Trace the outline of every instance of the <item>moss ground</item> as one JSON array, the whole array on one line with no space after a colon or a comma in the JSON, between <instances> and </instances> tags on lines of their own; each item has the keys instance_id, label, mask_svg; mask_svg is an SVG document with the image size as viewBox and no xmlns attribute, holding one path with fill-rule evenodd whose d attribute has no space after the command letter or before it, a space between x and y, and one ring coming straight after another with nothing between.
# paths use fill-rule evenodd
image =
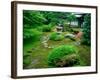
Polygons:
<instances>
[{"instance_id":1,"label":"moss ground","mask_svg":"<svg viewBox=\"0 0 100 80\"><path fill-rule=\"evenodd\" d=\"M47 63L47 57L50 51L55 47L59 46L60 45L67 44L65 45L70 44L74 45L78 48L79 52L80 60L81 64L78 66L89 66L91 61L90 60L91 56L90 55L91 51L90 53L90 47L85 45L78 45L74 44L78 41L74 41L68 38L65 38L61 41L55 41L49 40L48 43L49 46L53 48L46 48L45 48L41 42L42 41L34 41L23 45L23 54L25 55L29 55L29 60L30 58L29 62L30 60L30 64L23 67L24 69L39 68L48 68L49 67ZM44 35L48 35L51 33L49 32L45 33L44 34ZM64 34L68 33L67 31L66 33L62 33Z\"/></svg>"}]
</instances>

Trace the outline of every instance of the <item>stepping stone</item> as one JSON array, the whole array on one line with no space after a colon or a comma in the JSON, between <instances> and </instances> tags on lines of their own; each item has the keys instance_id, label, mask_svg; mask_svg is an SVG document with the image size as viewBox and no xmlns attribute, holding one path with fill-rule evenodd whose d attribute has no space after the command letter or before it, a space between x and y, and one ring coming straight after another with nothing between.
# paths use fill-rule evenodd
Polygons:
<instances>
[{"instance_id":1,"label":"stepping stone","mask_svg":"<svg viewBox=\"0 0 100 80\"><path fill-rule=\"evenodd\" d=\"M80 42L75 42L75 46L76 44L77 46L81 44Z\"/></svg>"}]
</instances>

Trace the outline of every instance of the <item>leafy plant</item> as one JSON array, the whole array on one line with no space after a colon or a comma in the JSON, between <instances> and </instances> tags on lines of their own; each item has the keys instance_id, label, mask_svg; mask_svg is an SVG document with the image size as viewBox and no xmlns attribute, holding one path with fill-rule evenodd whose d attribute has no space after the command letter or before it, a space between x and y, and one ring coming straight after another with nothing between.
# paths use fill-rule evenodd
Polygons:
<instances>
[{"instance_id":1,"label":"leafy plant","mask_svg":"<svg viewBox=\"0 0 100 80\"><path fill-rule=\"evenodd\" d=\"M28 66L31 62L30 57L29 55L24 55L23 58L23 67L24 67Z\"/></svg>"},{"instance_id":2,"label":"leafy plant","mask_svg":"<svg viewBox=\"0 0 100 80\"><path fill-rule=\"evenodd\" d=\"M61 59L65 56L72 54L76 54L77 52L77 50L75 46L69 45L63 45L61 46L60 46L56 48L55 48L49 53L48 58L48 65L51 66L55 66L53 67L57 66L57 62L61 61Z\"/></svg>"},{"instance_id":3,"label":"leafy plant","mask_svg":"<svg viewBox=\"0 0 100 80\"><path fill-rule=\"evenodd\" d=\"M30 39L31 38L35 40L39 40L41 35L42 35L42 32L41 32L36 29L24 29L24 35L23 33L24 39Z\"/></svg>"},{"instance_id":4,"label":"leafy plant","mask_svg":"<svg viewBox=\"0 0 100 80\"><path fill-rule=\"evenodd\" d=\"M76 18L75 14L71 13L70 12L67 16L67 20L69 21L69 27L71 27L71 22L76 20Z\"/></svg>"},{"instance_id":5,"label":"leafy plant","mask_svg":"<svg viewBox=\"0 0 100 80\"><path fill-rule=\"evenodd\" d=\"M62 34L58 34L54 32L54 34L53 32L50 36L50 40L59 41L64 39L64 36Z\"/></svg>"},{"instance_id":6,"label":"leafy plant","mask_svg":"<svg viewBox=\"0 0 100 80\"><path fill-rule=\"evenodd\" d=\"M40 11L27 10L24 10L23 13L23 21L24 25L27 24L33 26L34 29L34 26L38 26L44 24L42 23L46 21L46 20L44 16L43 17L43 13L42 15Z\"/></svg>"},{"instance_id":7,"label":"leafy plant","mask_svg":"<svg viewBox=\"0 0 100 80\"><path fill-rule=\"evenodd\" d=\"M50 32L51 31L51 27L47 25L43 25L45 26L42 26L42 31L45 32Z\"/></svg>"},{"instance_id":8,"label":"leafy plant","mask_svg":"<svg viewBox=\"0 0 100 80\"><path fill-rule=\"evenodd\" d=\"M83 29L83 33L82 44L89 45L91 44L91 30L90 25L91 27L91 21L90 23L91 18L90 14L86 14L88 15L85 15L84 20Z\"/></svg>"}]
</instances>

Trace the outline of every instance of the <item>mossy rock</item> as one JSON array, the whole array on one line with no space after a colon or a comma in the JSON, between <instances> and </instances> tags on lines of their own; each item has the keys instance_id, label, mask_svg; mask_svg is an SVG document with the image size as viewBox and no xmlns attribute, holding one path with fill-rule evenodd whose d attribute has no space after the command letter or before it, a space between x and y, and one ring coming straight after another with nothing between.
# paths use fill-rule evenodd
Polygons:
<instances>
[{"instance_id":1,"label":"mossy rock","mask_svg":"<svg viewBox=\"0 0 100 80\"><path fill-rule=\"evenodd\" d=\"M67 67L76 66L80 64L79 56L76 54L70 54L72 55L67 55L62 58L62 59L55 63L57 65L55 66L62 67Z\"/></svg>"}]
</instances>

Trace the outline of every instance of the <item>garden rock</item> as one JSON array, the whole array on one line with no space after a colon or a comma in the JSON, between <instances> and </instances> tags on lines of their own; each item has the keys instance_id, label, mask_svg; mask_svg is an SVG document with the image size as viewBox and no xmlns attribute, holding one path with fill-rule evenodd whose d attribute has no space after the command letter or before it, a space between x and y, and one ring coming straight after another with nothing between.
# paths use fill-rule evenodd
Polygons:
<instances>
[{"instance_id":1,"label":"garden rock","mask_svg":"<svg viewBox=\"0 0 100 80\"><path fill-rule=\"evenodd\" d=\"M68 38L74 41L75 41L75 35L71 34L67 34L66 33L65 38Z\"/></svg>"},{"instance_id":2,"label":"garden rock","mask_svg":"<svg viewBox=\"0 0 100 80\"><path fill-rule=\"evenodd\" d=\"M75 38L75 35L71 34L67 34L66 33L65 38Z\"/></svg>"},{"instance_id":3,"label":"garden rock","mask_svg":"<svg viewBox=\"0 0 100 80\"><path fill-rule=\"evenodd\" d=\"M71 54L73 55L68 55L63 57L60 61L56 62L56 66L61 67L68 67L76 65L80 64L79 63L79 59L77 55L75 54Z\"/></svg>"}]
</instances>

